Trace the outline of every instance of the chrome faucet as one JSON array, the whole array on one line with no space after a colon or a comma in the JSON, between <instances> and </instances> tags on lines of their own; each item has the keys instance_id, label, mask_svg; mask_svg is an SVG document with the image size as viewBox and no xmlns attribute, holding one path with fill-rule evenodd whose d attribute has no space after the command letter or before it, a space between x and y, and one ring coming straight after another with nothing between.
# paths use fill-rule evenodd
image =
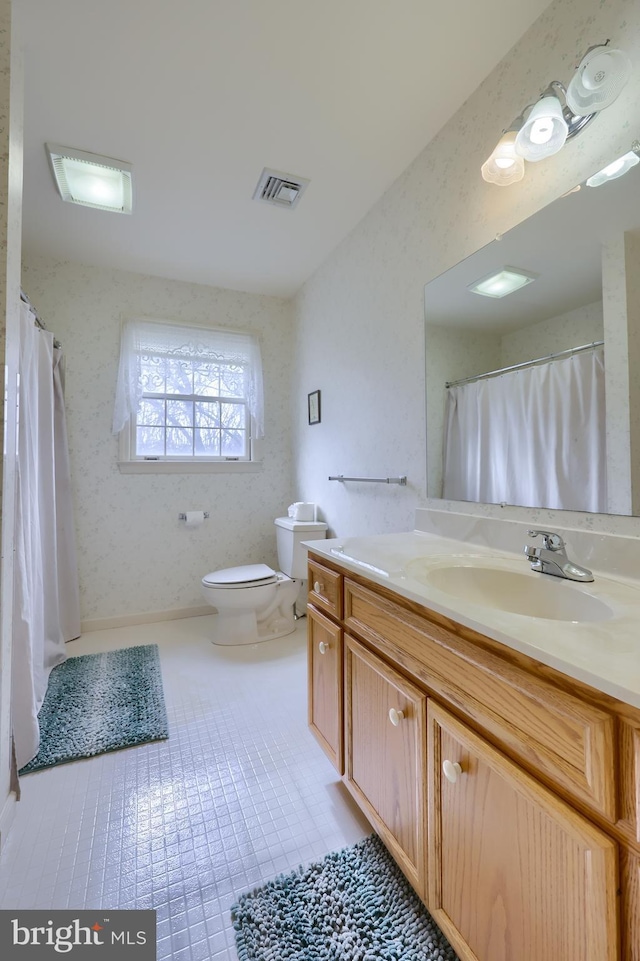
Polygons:
<instances>
[{"instance_id":1,"label":"chrome faucet","mask_svg":"<svg viewBox=\"0 0 640 961\"><path fill-rule=\"evenodd\" d=\"M528 530L528 535L535 538L540 535L542 539L542 548L529 545L524 546L524 552L531 563L532 570L575 581L589 582L594 580L593 572L570 561L566 553L564 540L560 535L554 532L539 530Z\"/></svg>"}]
</instances>

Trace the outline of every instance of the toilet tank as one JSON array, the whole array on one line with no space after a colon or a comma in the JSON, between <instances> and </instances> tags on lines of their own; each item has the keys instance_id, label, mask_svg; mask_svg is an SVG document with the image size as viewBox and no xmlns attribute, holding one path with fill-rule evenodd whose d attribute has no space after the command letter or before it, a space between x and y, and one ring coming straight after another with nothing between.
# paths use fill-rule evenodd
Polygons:
<instances>
[{"instance_id":1,"label":"toilet tank","mask_svg":"<svg viewBox=\"0 0 640 961\"><path fill-rule=\"evenodd\" d=\"M279 567L282 572L292 578L307 579L307 549L301 546L303 541L322 539L326 537L327 526L324 522L296 521L288 517L284 517L275 519L277 539L277 550Z\"/></svg>"}]
</instances>

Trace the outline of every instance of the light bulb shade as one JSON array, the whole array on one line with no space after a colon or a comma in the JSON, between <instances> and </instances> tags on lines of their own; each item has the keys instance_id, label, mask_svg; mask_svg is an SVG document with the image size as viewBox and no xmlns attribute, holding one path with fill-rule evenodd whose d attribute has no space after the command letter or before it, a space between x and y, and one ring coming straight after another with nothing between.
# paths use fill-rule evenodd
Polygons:
<instances>
[{"instance_id":1,"label":"light bulb shade","mask_svg":"<svg viewBox=\"0 0 640 961\"><path fill-rule=\"evenodd\" d=\"M524 160L516 153L515 146L516 132L512 130L504 134L489 157L482 166L481 171L483 179L487 182L499 185L508 185L523 179L524 175Z\"/></svg>"},{"instance_id":2,"label":"light bulb shade","mask_svg":"<svg viewBox=\"0 0 640 961\"><path fill-rule=\"evenodd\" d=\"M545 159L561 150L566 140L568 132L568 127L563 115L562 105L557 97L553 95L548 95L543 97L534 105L516 137L515 146L517 153L527 161L534 162Z\"/></svg>"},{"instance_id":3,"label":"light bulb shade","mask_svg":"<svg viewBox=\"0 0 640 961\"><path fill-rule=\"evenodd\" d=\"M599 186L611 180L617 179L625 174L634 166L640 163L640 158L634 151L630 151L595 174L586 180L586 185L592 187Z\"/></svg>"},{"instance_id":4,"label":"light bulb shade","mask_svg":"<svg viewBox=\"0 0 640 961\"><path fill-rule=\"evenodd\" d=\"M567 89L566 98L567 104L574 114L581 115L597 112L611 105L625 86L631 74L631 61L624 51L603 46L598 46L589 51L581 61Z\"/></svg>"}]
</instances>

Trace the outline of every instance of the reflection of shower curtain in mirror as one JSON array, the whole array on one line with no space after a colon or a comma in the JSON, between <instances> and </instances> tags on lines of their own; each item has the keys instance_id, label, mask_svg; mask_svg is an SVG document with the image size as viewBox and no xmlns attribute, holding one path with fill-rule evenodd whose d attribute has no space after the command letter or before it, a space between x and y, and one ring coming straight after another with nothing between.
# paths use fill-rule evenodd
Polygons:
<instances>
[{"instance_id":1,"label":"reflection of shower curtain in mirror","mask_svg":"<svg viewBox=\"0 0 640 961\"><path fill-rule=\"evenodd\" d=\"M66 658L65 642L80 635L80 613L69 461L64 404L64 380L61 352L54 344L52 333L35 327L33 315L23 303L20 321L20 362L18 450L16 484L16 522L12 680L12 724L17 764L19 769L37 753L39 742L38 711L42 703L51 669Z\"/></svg>"},{"instance_id":2,"label":"reflection of shower curtain in mirror","mask_svg":"<svg viewBox=\"0 0 640 961\"><path fill-rule=\"evenodd\" d=\"M606 480L604 350L600 347L564 358L447 389L445 421L443 498L456 500L602 512L607 510Z\"/></svg>"}]
</instances>

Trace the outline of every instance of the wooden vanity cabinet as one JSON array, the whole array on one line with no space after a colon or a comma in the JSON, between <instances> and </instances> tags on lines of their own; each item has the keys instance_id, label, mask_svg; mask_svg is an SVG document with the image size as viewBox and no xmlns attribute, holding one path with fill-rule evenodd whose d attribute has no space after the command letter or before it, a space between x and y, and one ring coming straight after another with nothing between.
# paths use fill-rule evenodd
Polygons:
<instances>
[{"instance_id":1,"label":"wooden vanity cabinet","mask_svg":"<svg viewBox=\"0 0 640 961\"><path fill-rule=\"evenodd\" d=\"M341 575L322 564L317 563L310 559L308 565L308 580L309 588L308 599L309 603L338 619L342 618L343 579Z\"/></svg>"},{"instance_id":2,"label":"wooden vanity cabinet","mask_svg":"<svg viewBox=\"0 0 640 961\"><path fill-rule=\"evenodd\" d=\"M343 651L342 628L320 612L309 606L307 639L308 659L308 722L311 730L340 775L344 774L343 699Z\"/></svg>"},{"instance_id":3,"label":"wooden vanity cabinet","mask_svg":"<svg viewBox=\"0 0 640 961\"><path fill-rule=\"evenodd\" d=\"M620 852L620 870L621 916L622 958L626 961L640 961L640 854L623 848Z\"/></svg>"},{"instance_id":4,"label":"wooden vanity cabinet","mask_svg":"<svg viewBox=\"0 0 640 961\"><path fill-rule=\"evenodd\" d=\"M640 961L640 712L586 686L318 556L312 556L313 574L324 591L309 594L309 638L332 637L342 644L343 662L323 673L310 646L310 726L327 753L327 729L344 732L344 782L463 961ZM334 704L338 713L334 727L328 719Z\"/></svg>"},{"instance_id":5,"label":"wooden vanity cabinet","mask_svg":"<svg viewBox=\"0 0 640 961\"><path fill-rule=\"evenodd\" d=\"M345 635L345 783L417 892L424 899L426 895L426 694L352 637Z\"/></svg>"},{"instance_id":6,"label":"wooden vanity cabinet","mask_svg":"<svg viewBox=\"0 0 640 961\"><path fill-rule=\"evenodd\" d=\"M525 958L529 961L615 961L619 958L617 910L617 844L436 703L429 707L429 786L428 905L433 916L460 956L499 961Z\"/></svg>"}]
</instances>

